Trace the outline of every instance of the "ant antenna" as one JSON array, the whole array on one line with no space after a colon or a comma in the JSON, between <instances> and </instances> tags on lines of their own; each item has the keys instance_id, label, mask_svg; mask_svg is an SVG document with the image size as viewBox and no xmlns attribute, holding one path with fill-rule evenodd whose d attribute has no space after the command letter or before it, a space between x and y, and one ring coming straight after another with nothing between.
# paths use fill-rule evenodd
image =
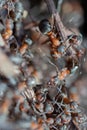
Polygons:
<instances>
[{"instance_id":1,"label":"ant antenna","mask_svg":"<svg viewBox=\"0 0 87 130\"><path fill-rule=\"evenodd\" d=\"M50 64L56 68L57 75L59 72L59 70L57 65L52 62L48 56L47 55L47 59Z\"/></svg>"},{"instance_id":2,"label":"ant antenna","mask_svg":"<svg viewBox=\"0 0 87 130\"><path fill-rule=\"evenodd\" d=\"M51 61L50 57L45 54L43 54L43 57L46 57L46 59L50 64L56 68L57 76L59 72L58 66ZM42 52L42 51L39 47L39 51Z\"/></svg>"},{"instance_id":3,"label":"ant antenna","mask_svg":"<svg viewBox=\"0 0 87 130\"><path fill-rule=\"evenodd\" d=\"M71 29L68 29L73 33L69 38L69 39L73 38L74 35L76 35L78 40L81 42L79 43L82 43L83 37L81 33L80 32L77 36L76 32Z\"/></svg>"},{"instance_id":4,"label":"ant antenna","mask_svg":"<svg viewBox=\"0 0 87 130\"><path fill-rule=\"evenodd\" d=\"M80 45L82 42L83 37L81 33L77 34L79 35L75 34L75 32L71 31L74 33L69 36L68 37L65 41L64 43L68 42L71 38L73 40L74 39L73 36L77 36L77 39L79 42ZM62 54L64 55L67 50L71 47L71 43L65 50L66 51Z\"/></svg>"}]
</instances>

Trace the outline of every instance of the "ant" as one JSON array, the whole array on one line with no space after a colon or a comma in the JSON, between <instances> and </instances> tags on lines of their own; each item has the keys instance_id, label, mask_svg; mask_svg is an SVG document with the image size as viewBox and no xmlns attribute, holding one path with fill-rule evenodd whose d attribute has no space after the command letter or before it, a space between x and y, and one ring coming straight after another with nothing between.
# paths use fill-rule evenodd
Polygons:
<instances>
[{"instance_id":1,"label":"ant","mask_svg":"<svg viewBox=\"0 0 87 130\"><path fill-rule=\"evenodd\" d=\"M58 35L56 31L56 27L57 26L53 25L53 29L51 25L51 24L48 19L43 19L39 24L39 28L41 32L49 37L51 42L50 48L51 56L55 59L61 58L61 57L66 55L67 51L68 51L70 52L71 50L71 54L69 55L74 55L74 53L78 55L78 53L81 53L81 51L80 51L78 46L80 46L82 41L82 36L81 34L77 35L73 32L71 35L67 36L68 37L64 40L61 40L61 36L60 34L61 30L60 29L58 33L59 33Z\"/></svg>"},{"instance_id":2,"label":"ant","mask_svg":"<svg viewBox=\"0 0 87 130\"><path fill-rule=\"evenodd\" d=\"M56 58L58 57L58 53L57 48L60 44L60 42L58 38L57 39L53 29L52 28L50 23L49 20L45 19L43 20L39 23L39 28L41 32L49 37L51 42L51 47L50 45L51 49L51 55Z\"/></svg>"},{"instance_id":3,"label":"ant","mask_svg":"<svg viewBox=\"0 0 87 130\"><path fill-rule=\"evenodd\" d=\"M52 63L50 59L48 59L48 62L56 68L56 74L57 72L56 76L52 77L48 84L49 85L54 85L54 86L61 83L61 81L64 81L66 77L70 74L70 70L66 69L68 68L66 67L61 70L59 70L58 66L56 66L53 62Z\"/></svg>"}]
</instances>

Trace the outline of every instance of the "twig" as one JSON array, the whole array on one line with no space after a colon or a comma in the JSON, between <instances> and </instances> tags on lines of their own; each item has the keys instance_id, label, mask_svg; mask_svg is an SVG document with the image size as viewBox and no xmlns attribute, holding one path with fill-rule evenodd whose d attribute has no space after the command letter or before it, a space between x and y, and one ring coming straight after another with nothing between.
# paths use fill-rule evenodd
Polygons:
<instances>
[{"instance_id":1,"label":"twig","mask_svg":"<svg viewBox=\"0 0 87 130\"><path fill-rule=\"evenodd\" d=\"M57 29L57 31L60 36L61 41L65 41L66 40L65 29L65 28L62 22L58 12L57 11L54 3L53 0L45 0L45 2L46 2L50 13L53 15L56 29Z\"/></svg>"},{"instance_id":2,"label":"twig","mask_svg":"<svg viewBox=\"0 0 87 130\"><path fill-rule=\"evenodd\" d=\"M60 14L62 6L64 0L58 0L57 5L57 9Z\"/></svg>"}]
</instances>

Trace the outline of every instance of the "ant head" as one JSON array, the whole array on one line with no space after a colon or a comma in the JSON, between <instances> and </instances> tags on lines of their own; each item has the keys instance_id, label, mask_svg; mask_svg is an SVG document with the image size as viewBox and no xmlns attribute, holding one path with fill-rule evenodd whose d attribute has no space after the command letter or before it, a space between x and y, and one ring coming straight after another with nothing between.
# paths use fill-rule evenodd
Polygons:
<instances>
[{"instance_id":1,"label":"ant head","mask_svg":"<svg viewBox=\"0 0 87 130\"><path fill-rule=\"evenodd\" d=\"M50 32L51 30L51 25L49 21L47 20L49 19L44 19L40 21L39 26L40 31L44 34L46 34Z\"/></svg>"},{"instance_id":2,"label":"ant head","mask_svg":"<svg viewBox=\"0 0 87 130\"><path fill-rule=\"evenodd\" d=\"M70 43L73 43L79 45L82 43L82 35L81 34L77 35L75 34L70 35L68 37L68 41L69 39Z\"/></svg>"}]
</instances>

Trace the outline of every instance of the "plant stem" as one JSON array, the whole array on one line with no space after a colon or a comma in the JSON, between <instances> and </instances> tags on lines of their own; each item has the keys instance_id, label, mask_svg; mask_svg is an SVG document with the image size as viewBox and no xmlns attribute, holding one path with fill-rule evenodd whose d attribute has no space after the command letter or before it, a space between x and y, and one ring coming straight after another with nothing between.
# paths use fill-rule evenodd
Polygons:
<instances>
[{"instance_id":1,"label":"plant stem","mask_svg":"<svg viewBox=\"0 0 87 130\"><path fill-rule=\"evenodd\" d=\"M48 7L50 13L53 15L55 23L55 26L59 35L62 42L64 42L67 38L66 34L65 33L65 28L62 22L58 12L57 11L53 0L45 0L46 3Z\"/></svg>"}]
</instances>

